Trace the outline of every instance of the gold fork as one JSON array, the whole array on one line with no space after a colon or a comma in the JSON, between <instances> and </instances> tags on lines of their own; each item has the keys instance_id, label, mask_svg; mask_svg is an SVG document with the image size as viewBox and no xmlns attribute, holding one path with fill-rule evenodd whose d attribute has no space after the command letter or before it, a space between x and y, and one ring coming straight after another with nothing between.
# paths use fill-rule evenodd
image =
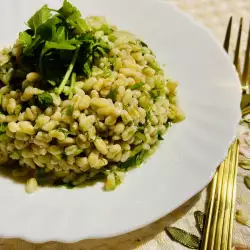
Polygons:
<instances>
[{"instance_id":1,"label":"gold fork","mask_svg":"<svg viewBox=\"0 0 250 250\"><path fill-rule=\"evenodd\" d=\"M236 190L236 181L238 162L238 157L239 149L238 140L235 140L229 150L227 157L217 170L210 187L209 199L207 211L207 217L203 233L201 249L212 250L224 250L231 249L232 245L232 234L235 208ZM248 39L243 71L240 70L240 62L239 58L241 38L243 20L241 17L238 33L236 46L234 56L234 63L239 75L242 84L243 96L248 96L249 78L249 62L250 40L250 27L249 30ZM224 48L228 53L232 26L232 17L231 17L228 24L224 44ZM242 116L250 112L250 107L245 107L242 110Z\"/></svg>"}]
</instances>

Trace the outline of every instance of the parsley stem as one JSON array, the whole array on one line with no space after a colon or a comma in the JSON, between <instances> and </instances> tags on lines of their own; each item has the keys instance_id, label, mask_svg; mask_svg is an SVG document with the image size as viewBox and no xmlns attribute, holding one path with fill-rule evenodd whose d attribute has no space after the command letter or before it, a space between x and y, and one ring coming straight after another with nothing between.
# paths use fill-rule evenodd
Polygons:
<instances>
[{"instance_id":1,"label":"parsley stem","mask_svg":"<svg viewBox=\"0 0 250 250\"><path fill-rule=\"evenodd\" d=\"M68 81L68 79L69 79L75 64L77 58L79 53L80 47L81 46L77 46L76 51L75 49L74 55L72 61L69 66L67 71L61 83L56 91L56 92L59 96L63 91L64 88Z\"/></svg>"},{"instance_id":2,"label":"parsley stem","mask_svg":"<svg viewBox=\"0 0 250 250\"><path fill-rule=\"evenodd\" d=\"M73 72L71 78L71 84L70 88L69 99L72 99L75 89L76 81L76 74L77 73Z\"/></svg>"}]
</instances>

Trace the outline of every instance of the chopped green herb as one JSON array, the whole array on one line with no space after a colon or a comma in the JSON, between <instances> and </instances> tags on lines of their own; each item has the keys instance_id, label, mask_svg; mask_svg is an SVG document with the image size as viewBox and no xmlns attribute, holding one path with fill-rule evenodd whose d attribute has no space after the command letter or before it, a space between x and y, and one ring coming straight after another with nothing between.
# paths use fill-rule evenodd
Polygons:
<instances>
[{"instance_id":1,"label":"chopped green herb","mask_svg":"<svg viewBox=\"0 0 250 250\"><path fill-rule=\"evenodd\" d=\"M151 109L150 107L146 112L146 120L149 120L150 119L150 115Z\"/></svg>"},{"instance_id":2,"label":"chopped green herb","mask_svg":"<svg viewBox=\"0 0 250 250\"><path fill-rule=\"evenodd\" d=\"M101 75L105 78L107 78L112 75L112 71L110 70L105 70L103 74Z\"/></svg>"},{"instance_id":3,"label":"chopped green herb","mask_svg":"<svg viewBox=\"0 0 250 250\"><path fill-rule=\"evenodd\" d=\"M2 66L0 70L0 80L1 80L3 84L8 85L12 79L14 75L14 70L11 66L13 65L7 64L3 66Z\"/></svg>"},{"instance_id":4,"label":"chopped green herb","mask_svg":"<svg viewBox=\"0 0 250 250\"><path fill-rule=\"evenodd\" d=\"M151 96L153 100L156 100L158 96L162 95L161 94L161 91L158 89L153 89L150 93Z\"/></svg>"},{"instance_id":5,"label":"chopped green herb","mask_svg":"<svg viewBox=\"0 0 250 250\"><path fill-rule=\"evenodd\" d=\"M164 138L163 138L161 133L159 131L158 134L158 140L164 140Z\"/></svg>"},{"instance_id":6,"label":"chopped green herb","mask_svg":"<svg viewBox=\"0 0 250 250\"><path fill-rule=\"evenodd\" d=\"M155 62L153 62L148 65L157 72L161 71L161 69L159 65Z\"/></svg>"},{"instance_id":7,"label":"chopped green herb","mask_svg":"<svg viewBox=\"0 0 250 250\"><path fill-rule=\"evenodd\" d=\"M140 83L137 83L130 87L131 90L135 90L140 88L145 84L142 82L138 82Z\"/></svg>"},{"instance_id":8,"label":"chopped green herb","mask_svg":"<svg viewBox=\"0 0 250 250\"><path fill-rule=\"evenodd\" d=\"M169 121L164 124L166 128L167 129L171 127L172 126L172 122L170 121Z\"/></svg>"},{"instance_id":9,"label":"chopped green herb","mask_svg":"<svg viewBox=\"0 0 250 250\"><path fill-rule=\"evenodd\" d=\"M141 151L142 151L143 148L142 145L137 145L139 146L135 146L132 150L130 156L131 157L135 156L136 155Z\"/></svg>"},{"instance_id":10,"label":"chopped green herb","mask_svg":"<svg viewBox=\"0 0 250 250\"><path fill-rule=\"evenodd\" d=\"M119 167L120 168L124 170L127 170L128 168L140 165L144 161L145 157L145 151L142 151L140 152L135 155L131 157L125 162L120 164Z\"/></svg>"},{"instance_id":11,"label":"chopped green herb","mask_svg":"<svg viewBox=\"0 0 250 250\"><path fill-rule=\"evenodd\" d=\"M141 46L146 47L148 47L148 45L144 42L140 40L140 42Z\"/></svg>"},{"instance_id":12,"label":"chopped green herb","mask_svg":"<svg viewBox=\"0 0 250 250\"><path fill-rule=\"evenodd\" d=\"M143 133L144 133L145 126L141 125L140 124L137 128L137 131Z\"/></svg>"},{"instance_id":13,"label":"chopped green herb","mask_svg":"<svg viewBox=\"0 0 250 250\"><path fill-rule=\"evenodd\" d=\"M18 104L16 107L15 111L15 115L19 115L23 108L21 104Z\"/></svg>"},{"instance_id":14,"label":"chopped green herb","mask_svg":"<svg viewBox=\"0 0 250 250\"><path fill-rule=\"evenodd\" d=\"M114 172L115 180L115 187L116 187L122 183L122 181L120 177L117 173L118 172Z\"/></svg>"},{"instance_id":15,"label":"chopped green herb","mask_svg":"<svg viewBox=\"0 0 250 250\"><path fill-rule=\"evenodd\" d=\"M106 98L109 98L113 101L117 100L116 99L117 93L118 93L117 89L111 89L109 94L108 94Z\"/></svg>"},{"instance_id":16,"label":"chopped green herb","mask_svg":"<svg viewBox=\"0 0 250 250\"><path fill-rule=\"evenodd\" d=\"M36 169L35 173L35 177L39 185L48 185L53 183L54 181L54 176L53 176L49 173L45 172L44 169L40 168Z\"/></svg>"},{"instance_id":17,"label":"chopped green herb","mask_svg":"<svg viewBox=\"0 0 250 250\"><path fill-rule=\"evenodd\" d=\"M65 137L66 138L70 133L67 129L63 128L58 128L57 131L64 133Z\"/></svg>"},{"instance_id":18,"label":"chopped green herb","mask_svg":"<svg viewBox=\"0 0 250 250\"><path fill-rule=\"evenodd\" d=\"M138 132L140 131L136 132L135 136L143 141L147 140L146 139L146 136L140 132Z\"/></svg>"},{"instance_id":19,"label":"chopped green herb","mask_svg":"<svg viewBox=\"0 0 250 250\"><path fill-rule=\"evenodd\" d=\"M64 180L58 179L52 184L55 186L62 186L67 188L68 189L73 189L75 186L71 183L73 182L66 182L68 183L64 182L62 181Z\"/></svg>"},{"instance_id":20,"label":"chopped green herb","mask_svg":"<svg viewBox=\"0 0 250 250\"><path fill-rule=\"evenodd\" d=\"M69 105L66 109L66 115L68 116L72 116L74 109L75 108L71 105Z\"/></svg>"},{"instance_id":21,"label":"chopped green herb","mask_svg":"<svg viewBox=\"0 0 250 250\"><path fill-rule=\"evenodd\" d=\"M43 93L36 96L37 98L37 106L44 110L45 109L50 106L53 105L53 99L51 95L47 92L43 92Z\"/></svg>"},{"instance_id":22,"label":"chopped green herb","mask_svg":"<svg viewBox=\"0 0 250 250\"><path fill-rule=\"evenodd\" d=\"M73 154L73 156L77 156L81 154L83 151L83 149L80 149L76 150Z\"/></svg>"},{"instance_id":23,"label":"chopped green herb","mask_svg":"<svg viewBox=\"0 0 250 250\"><path fill-rule=\"evenodd\" d=\"M44 110L48 107L52 105L53 105L53 99L51 95L47 92L44 92L41 94L33 96L33 98L28 101L28 105L29 106L37 106L41 109ZM27 105L24 105L24 110L27 106Z\"/></svg>"},{"instance_id":24,"label":"chopped green herb","mask_svg":"<svg viewBox=\"0 0 250 250\"><path fill-rule=\"evenodd\" d=\"M6 123L0 123L0 135L4 134L6 131L6 129L8 124Z\"/></svg>"}]
</instances>

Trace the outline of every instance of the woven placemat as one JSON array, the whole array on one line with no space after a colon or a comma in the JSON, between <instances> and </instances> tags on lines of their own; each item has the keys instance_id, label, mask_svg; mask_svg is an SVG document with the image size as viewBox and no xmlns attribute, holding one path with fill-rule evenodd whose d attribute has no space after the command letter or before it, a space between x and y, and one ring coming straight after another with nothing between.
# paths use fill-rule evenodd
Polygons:
<instances>
[{"instance_id":1,"label":"woven placemat","mask_svg":"<svg viewBox=\"0 0 250 250\"><path fill-rule=\"evenodd\" d=\"M52 242L41 244L34 244L18 239L0 239L0 250L77 250L139 250L151 250L186 249L170 240L164 231L164 227L168 225L174 225L186 229L191 232L197 234L194 224L194 219L193 215L194 211L199 210L204 211L206 196L206 190L203 190L202 192L187 202L180 208L169 215L154 223L146 227L131 233L124 235L108 239L92 240L86 240L72 244L65 244ZM216 38L222 43L224 38L226 27L230 16L233 16L235 21L233 26L234 30L232 40L236 40L237 27L240 17L244 17L243 37L243 41L246 41L247 32L250 16L250 0L178 0L174 1L169 1L191 15L198 21L202 23L213 32ZM237 207L246 206L250 203L250 197L249 192L243 184L243 170L240 170L238 174ZM241 244L250 247L250 230L246 227L235 223L233 238L234 243ZM244 46L242 46L242 52L242 56L244 52ZM249 196L249 201L244 198Z\"/></svg>"}]
</instances>

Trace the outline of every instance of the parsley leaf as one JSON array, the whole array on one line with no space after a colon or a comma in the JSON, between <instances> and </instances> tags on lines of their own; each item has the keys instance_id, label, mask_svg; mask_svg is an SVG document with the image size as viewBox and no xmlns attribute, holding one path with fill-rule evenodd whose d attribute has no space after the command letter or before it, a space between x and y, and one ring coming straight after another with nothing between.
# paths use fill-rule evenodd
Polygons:
<instances>
[{"instance_id":1,"label":"parsley leaf","mask_svg":"<svg viewBox=\"0 0 250 250\"><path fill-rule=\"evenodd\" d=\"M164 125L165 125L166 129L170 128L172 126L172 122L171 121L167 121Z\"/></svg>"},{"instance_id":2,"label":"parsley leaf","mask_svg":"<svg viewBox=\"0 0 250 250\"><path fill-rule=\"evenodd\" d=\"M64 42L66 37L65 28L64 26L60 26L57 30L55 26L53 26L52 33L52 39L50 40L55 41L61 43L59 42Z\"/></svg>"},{"instance_id":3,"label":"parsley leaf","mask_svg":"<svg viewBox=\"0 0 250 250\"><path fill-rule=\"evenodd\" d=\"M58 95L64 92L64 87L71 84L69 80L72 76L72 72L75 72L77 78L83 78L91 76L94 63L99 59L107 54L110 50L108 43L101 39L97 39L89 28L85 20L81 18L81 14L79 10L66 0L64 0L63 5L59 10L53 10L53 16L51 11L46 4L34 14L27 22L29 29L19 33L19 40L22 47L22 51L17 66L15 57L8 65L1 65L0 70L0 80L6 84L10 84L12 88L16 88L15 83L16 73L19 69L26 74L18 79L23 80L28 72L36 71L41 75L41 80L38 84L39 89L49 90L53 88ZM75 83L72 80L69 96L71 99ZM33 103L38 103L37 96L36 100L32 100ZM107 33L111 32L106 26ZM39 105L44 106L44 101L43 104L39 103ZM110 72L106 72L108 77ZM47 105L45 101L45 106Z\"/></svg>"},{"instance_id":4,"label":"parsley leaf","mask_svg":"<svg viewBox=\"0 0 250 250\"><path fill-rule=\"evenodd\" d=\"M40 9L29 19L27 23L30 28L36 33L37 28L42 24L46 22L51 16L52 15L50 11L50 10L47 5L45 5Z\"/></svg>"},{"instance_id":5,"label":"parsley leaf","mask_svg":"<svg viewBox=\"0 0 250 250\"><path fill-rule=\"evenodd\" d=\"M72 26L72 28L76 29L77 34L81 34L89 30L88 26L85 21L85 20L81 18L81 14L79 10L66 0L64 0L63 6L59 9L58 13Z\"/></svg>"},{"instance_id":6,"label":"parsley leaf","mask_svg":"<svg viewBox=\"0 0 250 250\"><path fill-rule=\"evenodd\" d=\"M63 5L58 11L59 14L65 19L70 18L72 16L76 19L81 17L81 14L79 10L66 0L64 0Z\"/></svg>"},{"instance_id":7,"label":"parsley leaf","mask_svg":"<svg viewBox=\"0 0 250 250\"><path fill-rule=\"evenodd\" d=\"M19 35L19 41L22 45L23 46L23 50L24 54L28 54L29 56L32 46L32 36L27 33L25 30L24 32L20 32Z\"/></svg>"},{"instance_id":8,"label":"parsley leaf","mask_svg":"<svg viewBox=\"0 0 250 250\"><path fill-rule=\"evenodd\" d=\"M77 34L81 34L87 31L88 29L89 31L89 28L85 20L81 18L77 19L73 24L73 28L74 26Z\"/></svg>"},{"instance_id":9,"label":"parsley leaf","mask_svg":"<svg viewBox=\"0 0 250 250\"><path fill-rule=\"evenodd\" d=\"M56 15L49 19L44 23L39 26L36 31L36 36L40 36L42 40L50 40L55 41L58 39L58 35L56 31L57 31L56 27L61 24L61 21L58 16L56 16ZM60 27L57 29L60 29L61 25Z\"/></svg>"}]
</instances>

